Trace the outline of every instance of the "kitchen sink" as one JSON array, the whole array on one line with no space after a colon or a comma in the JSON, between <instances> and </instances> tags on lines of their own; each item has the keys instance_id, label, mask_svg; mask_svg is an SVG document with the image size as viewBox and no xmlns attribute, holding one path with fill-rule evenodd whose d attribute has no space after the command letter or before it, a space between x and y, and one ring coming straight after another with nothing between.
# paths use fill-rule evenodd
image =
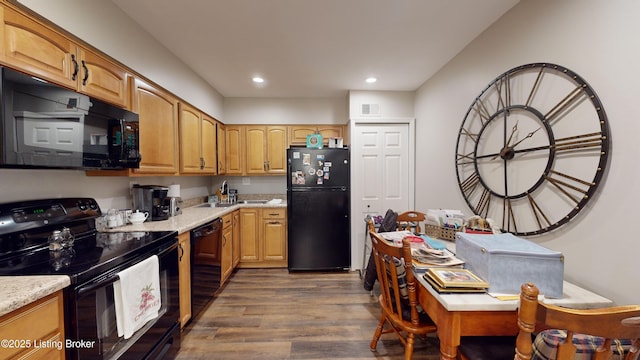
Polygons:
<instances>
[{"instance_id":1,"label":"kitchen sink","mask_svg":"<svg viewBox=\"0 0 640 360\"><path fill-rule=\"evenodd\" d=\"M199 208L208 207L229 207L238 204L265 204L269 202L269 200L241 200L236 203L206 203L195 206Z\"/></svg>"},{"instance_id":2,"label":"kitchen sink","mask_svg":"<svg viewBox=\"0 0 640 360\"><path fill-rule=\"evenodd\" d=\"M237 202L240 204L265 204L270 200L242 200Z\"/></svg>"}]
</instances>

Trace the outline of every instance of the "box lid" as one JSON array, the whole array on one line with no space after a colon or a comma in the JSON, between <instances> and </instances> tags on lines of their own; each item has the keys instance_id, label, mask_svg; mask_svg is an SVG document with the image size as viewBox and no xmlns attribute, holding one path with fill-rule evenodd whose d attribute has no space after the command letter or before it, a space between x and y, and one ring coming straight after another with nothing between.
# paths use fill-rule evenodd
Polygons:
<instances>
[{"instance_id":1,"label":"box lid","mask_svg":"<svg viewBox=\"0 0 640 360\"><path fill-rule=\"evenodd\" d=\"M546 258L558 258L562 257L562 253L557 251L552 250L532 242L528 240L517 237L510 233L485 235L479 234L470 234L460 232L456 234L459 240L463 239L480 247L492 254L519 255L524 256L532 256Z\"/></svg>"}]
</instances>

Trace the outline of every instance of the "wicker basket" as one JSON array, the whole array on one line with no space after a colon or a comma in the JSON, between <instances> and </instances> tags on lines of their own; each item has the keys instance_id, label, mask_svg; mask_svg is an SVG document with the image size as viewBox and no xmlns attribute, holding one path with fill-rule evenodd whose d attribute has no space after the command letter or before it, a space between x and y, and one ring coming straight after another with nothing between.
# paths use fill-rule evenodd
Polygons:
<instances>
[{"instance_id":1,"label":"wicker basket","mask_svg":"<svg viewBox=\"0 0 640 360\"><path fill-rule=\"evenodd\" d=\"M429 224L425 224L425 234L429 236L434 238L438 238L453 241L455 241L455 233L460 231L464 231L464 228L452 229L454 228L447 228Z\"/></svg>"}]
</instances>

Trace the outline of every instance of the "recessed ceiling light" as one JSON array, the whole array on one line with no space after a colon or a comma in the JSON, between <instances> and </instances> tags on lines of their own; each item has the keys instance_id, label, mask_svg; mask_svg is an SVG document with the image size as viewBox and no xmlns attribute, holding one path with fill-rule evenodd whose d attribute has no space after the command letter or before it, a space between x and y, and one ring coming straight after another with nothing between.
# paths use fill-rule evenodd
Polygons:
<instances>
[{"instance_id":1,"label":"recessed ceiling light","mask_svg":"<svg viewBox=\"0 0 640 360\"><path fill-rule=\"evenodd\" d=\"M365 80L366 82L372 84L370 83L374 83L377 82L377 78L373 77L370 77Z\"/></svg>"},{"instance_id":2,"label":"recessed ceiling light","mask_svg":"<svg viewBox=\"0 0 640 360\"><path fill-rule=\"evenodd\" d=\"M253 76L252 81L255 83L263 83L264 81L265 80L261 77L256 77L258 76L254 77Z\"/></svg>"}]
</instances>

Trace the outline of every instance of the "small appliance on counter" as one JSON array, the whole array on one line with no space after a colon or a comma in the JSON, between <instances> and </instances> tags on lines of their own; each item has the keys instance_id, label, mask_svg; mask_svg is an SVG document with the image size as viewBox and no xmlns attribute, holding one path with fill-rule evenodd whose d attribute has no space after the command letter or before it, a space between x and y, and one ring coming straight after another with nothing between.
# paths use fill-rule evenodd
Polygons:
<instances>
[{"instance_id":1,"label":"small appliance on counter","mask_svg":"<svg viewBox=\"0 0 640 360\"><path fill-rule=\"evenodd\" d=\"M173 217L182 213L181 207L182 201L180 194L180 185L179 184L175 185L170 185L168 191L167 196L169 200L169 216Z\"/></svg>"},{"instance_id":2,"label":"small appliance on counter","mask_svg":"<svg viewBox=\"0 0 640 360\"><path fill-rule=\"evenodd\" d=\"M147 221L159 221L168 219L170 215L171 200L167 196L169 189L168 187L153 185L137 185L137 184L132 187L133 197L133 211L138 210L141 212L148 212L149 214Z\"/></svg>"}]
</instances>

